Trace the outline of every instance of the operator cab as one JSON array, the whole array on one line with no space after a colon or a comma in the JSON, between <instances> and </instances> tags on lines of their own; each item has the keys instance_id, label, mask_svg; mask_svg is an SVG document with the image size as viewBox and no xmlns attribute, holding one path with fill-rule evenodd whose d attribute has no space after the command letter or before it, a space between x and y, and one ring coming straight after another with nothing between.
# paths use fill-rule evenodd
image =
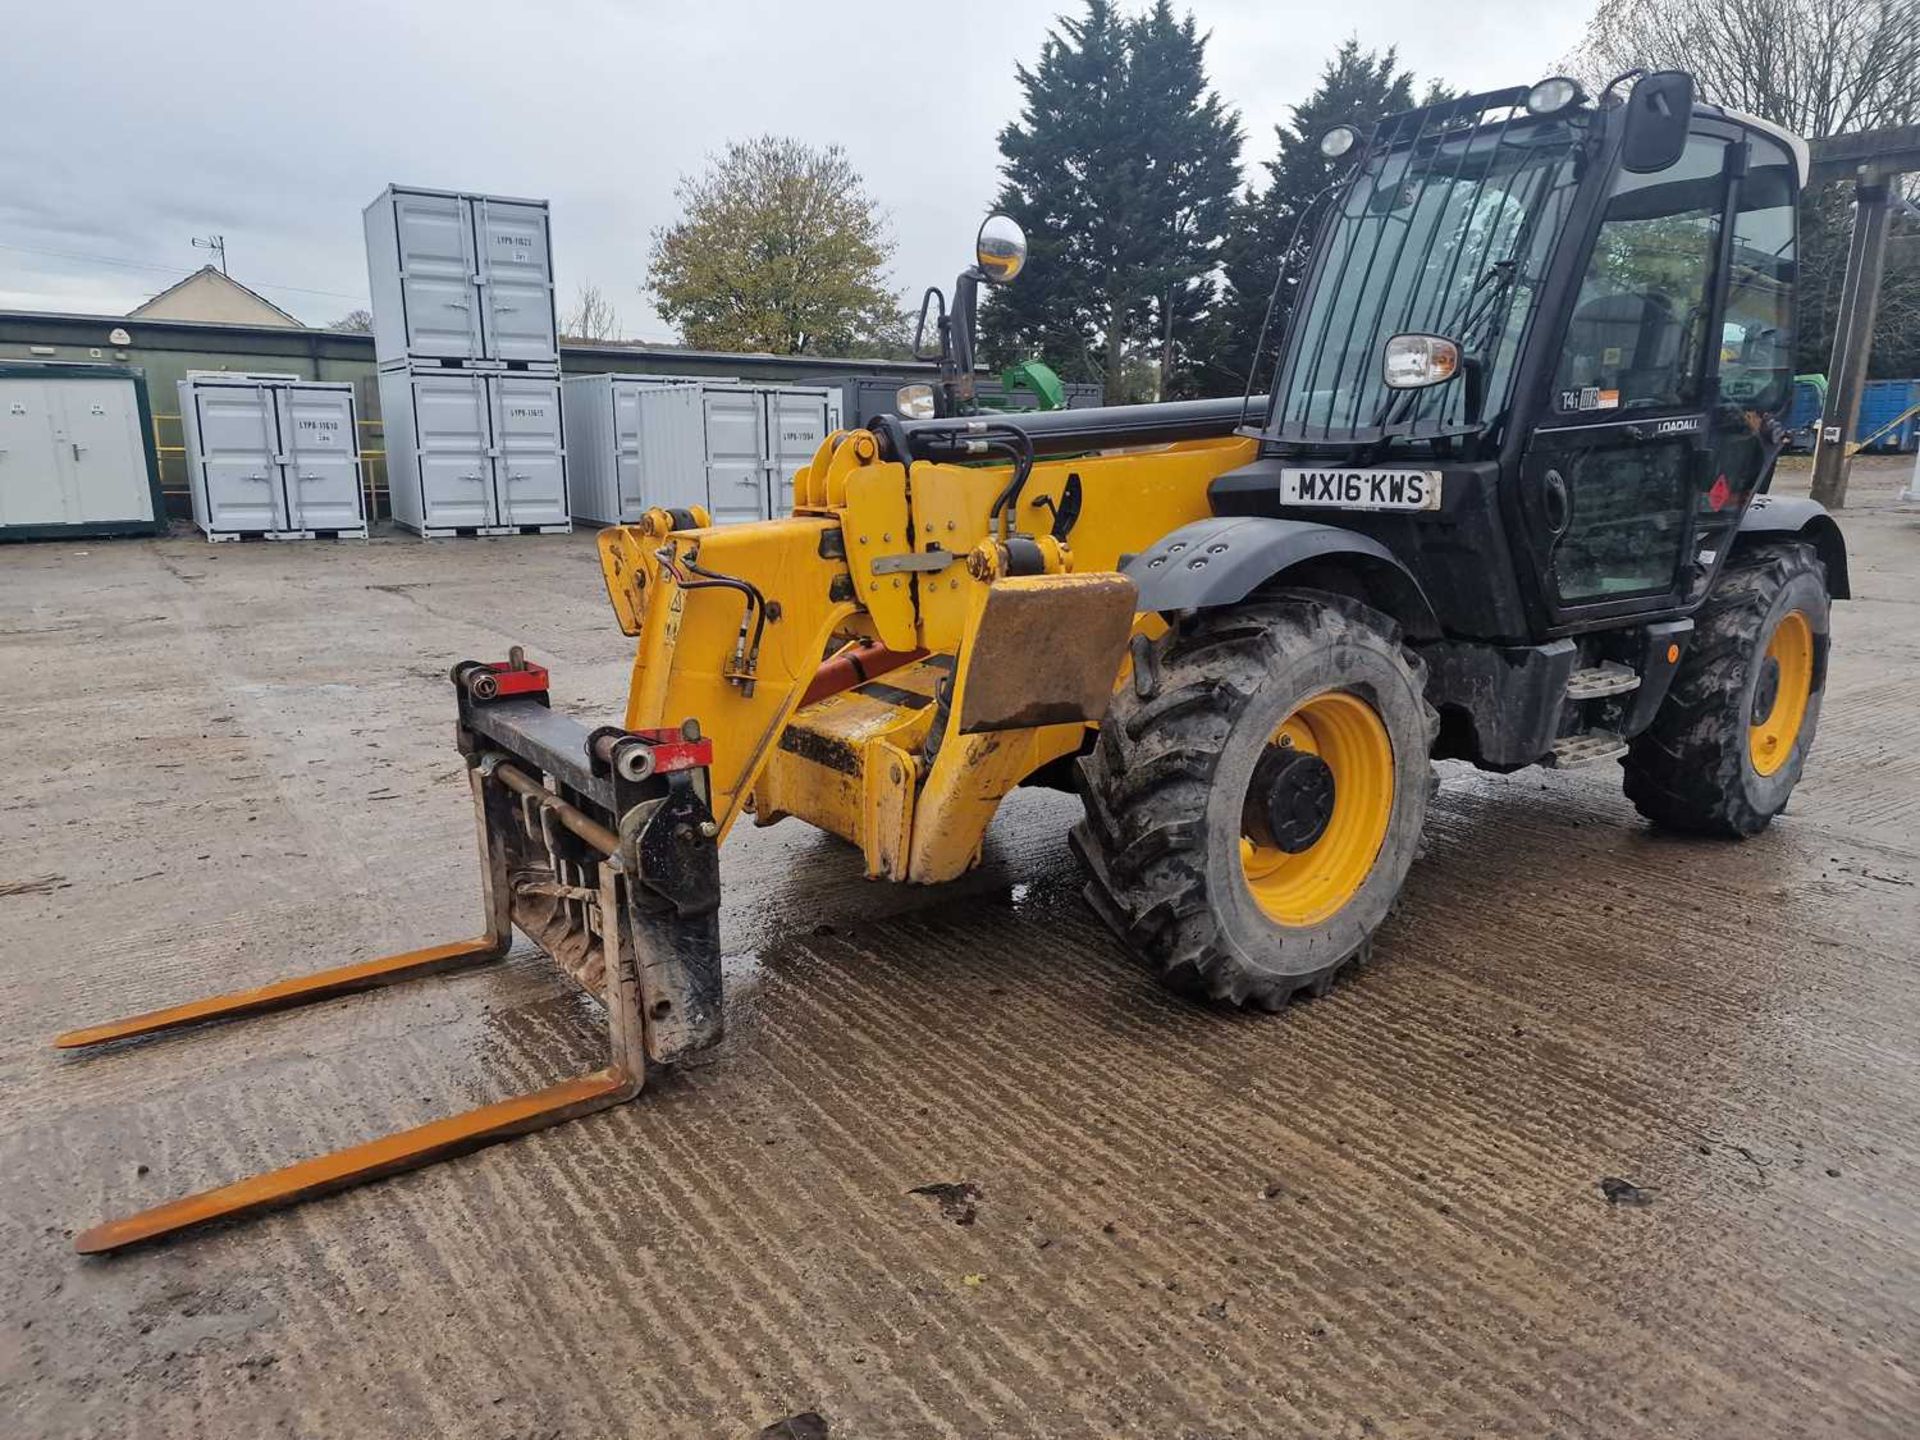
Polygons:
<instances>
[{"instance_id":1,"label":"operator cab","mask_svg":"<svg viewBox=\"0 0 1920 1440\"><path fill-rule=\"evenodd\" d=\"M1368 136L1342 126L1322 146L1351 167L1325 213L1281 344L1259 437L1262 459L1214 482L1215 511L1332 523L1379 539L1416 577L1453 638L1515 644L1689 613L1707 594L1751 497L1764 486L1784 435L1778 417L1792 398L1796 203L1808 169L1805 143L1766 123L1696 102L1688 75L1624 75L1592 102L1567 78L1430 105L1382 120Z\"/></svg>"}]
</instances>

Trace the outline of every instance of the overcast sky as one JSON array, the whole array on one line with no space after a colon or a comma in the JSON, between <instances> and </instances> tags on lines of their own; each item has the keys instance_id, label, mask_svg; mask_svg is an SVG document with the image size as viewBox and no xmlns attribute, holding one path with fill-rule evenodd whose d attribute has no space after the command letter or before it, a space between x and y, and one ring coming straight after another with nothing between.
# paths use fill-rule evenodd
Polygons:
<instances>
[{"instance_id":1,"label":"overcast sky","mask_svg":"<svg viewBox=\"0 0 1920 1440\"><path fill-rule=\"evenodd\" d=\"M674 219L673 185L727 140L769 131L844 146L890 217L898 243L893 278L901 291L950 282L997 187L995 133L1019 109L1015 64L1033 59L1061 3L972 6L873 0L779 3L774 0L204 0L185 8L145 0L0 0L0 307L121 314L211 257L190 247L194 235L225 234L231 274L312 325L368 303L360 210L388 181L550 199L562 311L583 281L603 287L630 338L672 339L639 290L650 231ZM1393 44L1416 74L1471 89L1529 82L1551 72L1576 39L1591 6L1527 8L1505 0L1353 0L1336 5L1260 0L1194 0L1216 89L1242 115L1248 167L1273 153L1273 130L1347 35L1370 47Z\"/></svg>"}]
</instances>

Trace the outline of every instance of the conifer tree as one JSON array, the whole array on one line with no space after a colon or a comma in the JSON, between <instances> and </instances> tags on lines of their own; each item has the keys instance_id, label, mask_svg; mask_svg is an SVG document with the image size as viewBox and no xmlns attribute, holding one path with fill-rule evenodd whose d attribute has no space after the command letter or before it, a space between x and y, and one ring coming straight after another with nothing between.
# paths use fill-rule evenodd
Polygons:
<instances>
[{"instance_id":1,"label":"conifer tree","mask_svg":"<svg viewBox=\"0 0 1920 1440\"><path fill-rule=\"evenodd\" d=\"M1201 360L1193 347L1206 336L1217 271L1233 212L1241 139L1238 118L1212 91L1205 75L1205 36L1163 0L1138 18L1123 17L1108 0L1088 0L1081 16L1061 18L1034 66L1018 70L1024 98L1021 116L1000 132L1004 182L998 204L1027 230L1029 265L1015 284L995 293L983 316L984 354L997 363L1037 355L1070 379L1100 381L1110 401L1145 398L1159 387L1163 359L1170 391L1179 394Z\"/></svg>"}]
</instances>

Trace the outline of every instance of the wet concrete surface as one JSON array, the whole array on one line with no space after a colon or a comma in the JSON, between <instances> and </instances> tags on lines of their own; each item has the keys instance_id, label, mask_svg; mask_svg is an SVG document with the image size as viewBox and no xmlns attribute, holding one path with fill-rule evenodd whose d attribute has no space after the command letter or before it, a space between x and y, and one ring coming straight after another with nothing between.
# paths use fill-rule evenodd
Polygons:
<instances>
[{"instance_id":1,"label":"wet concrete surface","mask_svg":"<svg viewBox=\"0 0 1920 1440\"><path fill-rule=\"evenodd\" d=\"M631 653L608 616L589 538L213 548L191 537L0 550L0 672L8 677L0 838L0 1431L10 1436L740 1436L811 1410L838 1436L1909 1436L1920 1432L1920 826L1920 515L1891 508L1905 465L1860 464L1848 518L1857 600L1840 606L1821 736L1789 817L1739 846L1658 837L1623 802L1615 768L1494 777L1446 766L1423 858L1369 968L1328 997L1267 1018L1201 1010L1159 993L1082 908L1065 836L1075 801L1023 792L999 818L982 871L937 891L868 885L849 848L791 823L735 837L724 858L732 1033L723 1050L624 1108L353 1193L103 1262L70 1254L73 1231L100 1218L593 1068L603 1055L599 1012L539 957L93 1056L56 1055L46 1040L68 1026L472 932L478 908L469 805L450 737L446 666L520 642L554 667L558 705L616 718Z\"/></svg>"}]
</instances>

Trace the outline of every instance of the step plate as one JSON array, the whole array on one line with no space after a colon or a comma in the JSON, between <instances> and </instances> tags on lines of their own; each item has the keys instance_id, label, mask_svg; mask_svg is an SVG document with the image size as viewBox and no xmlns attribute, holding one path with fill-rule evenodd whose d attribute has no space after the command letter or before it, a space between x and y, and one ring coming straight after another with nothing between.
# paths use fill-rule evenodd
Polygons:
<instances>
[{"instance_id":1,"label":"step plate","mask_svg":"<svg viewBox=\"0 0 1920 1440\"><path fill-rule=\"evenodd\" d=\"M1624 666L1604 665L1575 671L1568 679L1566 690L1567 699L1578 702L1627 693L1637 689L1641 683L1639 675Z\"/></svg>"},{"instance_id":2,"label":"step plate","mask_svg":"<svg viewBox=\"0 0 1920 1440\"><path fill-rule=\"evenodd\" d=\"M1556 742L1544 763L1551 769L1573 769L1600 763L1625 755L1628 750L1627 742L1616 734L1596 732L1582 735L1564 737Z\"/></svg>"}]
</instances>

